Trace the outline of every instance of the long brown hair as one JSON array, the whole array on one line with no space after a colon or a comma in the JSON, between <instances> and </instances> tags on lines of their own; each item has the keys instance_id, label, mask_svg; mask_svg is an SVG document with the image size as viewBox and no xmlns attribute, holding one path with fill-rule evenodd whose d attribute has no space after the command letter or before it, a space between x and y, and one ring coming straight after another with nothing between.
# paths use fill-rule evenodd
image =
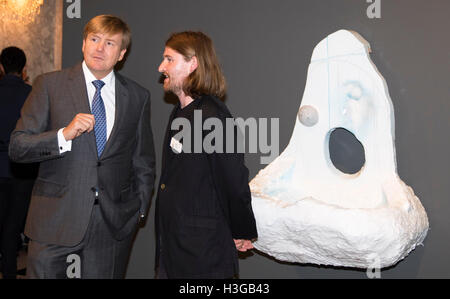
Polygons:
<instances>
[{"instance_id":1,"label":"long brown hair","mask_svg":"<svg viewBox=\"0 0 450 299\"><path fill-rule=\"evenodd\" d=\"M225 79L220 66L212 41L207 35L201 32L185 31L186 32L173 33L166 42L166 46L174 50L183 55L186 61L190 61L195 56L198 62L198 67L186 79L184 83L183 90L186 95L193 97L197 97L201 95L213 95L222 98L225 94L226 86Z\"/></svg>"}]
</instances>

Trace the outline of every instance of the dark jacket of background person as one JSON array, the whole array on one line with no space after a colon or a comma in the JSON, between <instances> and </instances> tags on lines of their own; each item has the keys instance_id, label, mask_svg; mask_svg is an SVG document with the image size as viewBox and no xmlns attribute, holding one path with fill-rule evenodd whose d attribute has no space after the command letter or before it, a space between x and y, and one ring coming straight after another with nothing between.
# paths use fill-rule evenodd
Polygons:
<instances>
[{"instance_id":1,"label":"dark jacket of background person","mask_svg":"<svg viewBox=\"0 0 450 299\"><path fill-rule=\"evenodd\" d=\"M10 178L14 177L21 178L35 178L37 170L37 166L34 164L19 164L11 162L8 155L8 149L11 133L15 128L17 121L20 117L20 111L28 95L31 91L31 86L25 83L22 78L11 74L7 74L0 81L0 178Z\"/></svg>"},{"instance_id":2,"label":"dark jacket of background person","mask_svg":"<svg viewBox=\"0 0 450 299\"><path fill-rule=\"evenodd\" d=\"M25 83L22 78L17 75L7 74L0 81L0 193L0 249L2 256L2 270L3 278L15 278L17 270L17 254L22 242L20 235L23 231L26 216L31 196L31 192L38 169L38 164L20 164L11 162L8 155L8 150L11 133L15 127L16 123L20 116L21 109L28 95L31 91L31 86Z\"/></svg>"}]
</instances>

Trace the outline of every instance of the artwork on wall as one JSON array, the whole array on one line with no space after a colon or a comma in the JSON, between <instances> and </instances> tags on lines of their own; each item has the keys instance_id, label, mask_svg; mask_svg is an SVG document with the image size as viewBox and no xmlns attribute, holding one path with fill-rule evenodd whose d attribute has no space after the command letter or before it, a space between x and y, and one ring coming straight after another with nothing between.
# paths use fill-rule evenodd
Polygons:
<instances>
[{"instance_id":1,"label":"artwork on wall","mask_svg":"<svg viewBox=\"0 0 450 299\"><path fill-rule=\"evenodd\" d=\"M257 249L281 261L361 268L368 268L375 264L382 268L394 265L405 257L418 245L422 244L427 234L429 226L427 215L420 201L411 188L402 181L397 173L394 113L386 82L370 58L370 44L356 32L340 30L322 40L315 48L313 52L304 93L290 142L282 154L259 173L250 183L259 237L255 245ZM362 168L353 174L342 173L333 163L330 157L329 144L330 136L336 129L344 129L352 133L363 146L365 159Z\"/></svg>"},{"instance_id":2,"label":"artwork on wall","mask_svg":"<svg viewBox=\"0 0 450 299\"><path fill-rule=\"evenodd\" d=\"M61 69L62 65L62 34L63 12L63 1L45 1L40 8L40 13L34 17L32 22L28 23L14 22L4 19L0 19L0 50L10 46L15 46L21 48L25 53L27 57L27 66L26 71L29 83L32 83L37 76L41 74ZM80 42L82 37L79 35Z\"/></svg>"}]
</instances>

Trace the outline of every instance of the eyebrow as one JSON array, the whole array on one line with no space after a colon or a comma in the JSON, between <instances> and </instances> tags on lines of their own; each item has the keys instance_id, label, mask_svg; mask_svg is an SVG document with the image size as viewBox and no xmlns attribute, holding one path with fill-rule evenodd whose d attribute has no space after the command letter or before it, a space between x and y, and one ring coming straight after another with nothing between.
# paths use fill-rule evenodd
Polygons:
<instances>
[{"instance_id":1,"label":"eyebrow","mask_svg":"<svg viewBox=\"0 0 450 299\"><path fill-rule=\"evenodd\" d=\"M111 39L102 37L95 33L91 33L91 37L99 38L101 39L105 39L106 41L117 42L118 42L118 41Z\"/></svg>"}]
</instances>

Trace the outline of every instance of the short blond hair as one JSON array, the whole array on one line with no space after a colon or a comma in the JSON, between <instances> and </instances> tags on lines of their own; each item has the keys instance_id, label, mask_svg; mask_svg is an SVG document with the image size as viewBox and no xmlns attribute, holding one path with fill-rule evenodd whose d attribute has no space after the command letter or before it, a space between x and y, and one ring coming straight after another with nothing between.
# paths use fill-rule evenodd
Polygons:
<instances>
[{"instance_id":1,"label":"short blond hair","mask_svg":"<svg viewBox=\"0 0 450 299\"><path fill-rule=\"evenodd\" d=\"M121 49L128 49L131 42L131 32L128 25L124 21L118 17L111 15L100 15L91 19L86 25L84 29L83 37L84 41L90 33L115 34L122 33L122 40Z\"/></svg>"}]
</instances>

